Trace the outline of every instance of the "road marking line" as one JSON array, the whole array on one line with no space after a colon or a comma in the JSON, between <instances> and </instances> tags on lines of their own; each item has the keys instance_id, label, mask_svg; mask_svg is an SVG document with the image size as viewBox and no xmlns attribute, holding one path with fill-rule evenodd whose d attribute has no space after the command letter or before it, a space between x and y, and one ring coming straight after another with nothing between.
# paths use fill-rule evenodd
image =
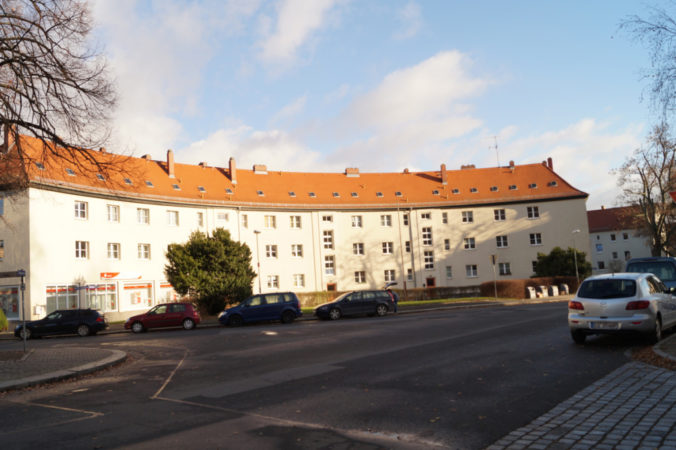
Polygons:
<instances>
[{"instance_id":1,"label":"road marking line","mask_svg":"<svg viewBox=\"0 0 676 450\"><path fill-rule=\"evenodd\" d=\"M52 427L59 426L80 421L92 419L98 417L106 415L101 412L82 410L45 404L12 400L8 400L8 402L28 406L34 406L82 414L86 416L67 420L60 421L52 423L40 423L37 428L42 429L46 427ZM12 434L29 431L34 428L26 428L8 431L5 431L6 434Z\"/></svg>"},{"instance_id":2,"label":"road marking line","mask_svg":"<svg viewBox=\"0 0 676 450\"><path fill-rule=\"evenodd\" d=\"M188 354L187 348L184 352L183 358L181 360L168 377L160 388L150 399L156 399L163 391L166 387L171 381L174 375L178 370L181 366L185 360Z\"/></svg>"}]
</instances>

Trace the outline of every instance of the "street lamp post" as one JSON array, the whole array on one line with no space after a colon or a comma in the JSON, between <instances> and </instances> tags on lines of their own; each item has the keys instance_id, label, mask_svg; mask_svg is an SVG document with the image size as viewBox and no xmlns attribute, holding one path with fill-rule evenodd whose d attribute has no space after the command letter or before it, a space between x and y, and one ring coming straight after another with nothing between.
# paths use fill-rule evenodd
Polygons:
<instances>
[{"instance_id":1,"label":"street lamp post","mask_svg":"<svg viewBox=\"0 0 676 450\"><path fill-rule=\"evenodd\" d=\"M260 263L259 242L259 234L262 232L258 230L254 230L254 232L256 236L256 244L257 266L258 283L259 287L259 294L262 293L261 274L260 267Z\"/></svg>"},{"instance_id":2,"label":"street lamp post","mask_svg":"<svg viewBox=\"0 0 676 450\"><path fill-rule=\"evenodd\" d=\"M580 233L580 229L576 229L572 231L573 237L572 237L574 253L574 262L576 277L578 287L579 285L579 276L577 260L577 253L576 249L575 236L573 236L577 233Z\"/></svg>"}]
</instances>

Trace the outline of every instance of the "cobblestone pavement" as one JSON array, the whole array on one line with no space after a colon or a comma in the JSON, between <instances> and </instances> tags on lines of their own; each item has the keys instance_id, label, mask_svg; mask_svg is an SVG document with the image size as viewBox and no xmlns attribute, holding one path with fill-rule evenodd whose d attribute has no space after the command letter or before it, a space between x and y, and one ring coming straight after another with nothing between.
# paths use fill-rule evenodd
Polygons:
<instances>
[{"instance_id":1,"label":"cobblestone pavement","mask_svg":"<svg viewBox=\"0 0 676 450\"><path fill-rule=\"evenodd\" d=\"M676 449L676 372L637 362L631 362L621 367L557 406L528 425L512 432L489 447L488 450L521 449Z\"/></svg>"}]
</instances>

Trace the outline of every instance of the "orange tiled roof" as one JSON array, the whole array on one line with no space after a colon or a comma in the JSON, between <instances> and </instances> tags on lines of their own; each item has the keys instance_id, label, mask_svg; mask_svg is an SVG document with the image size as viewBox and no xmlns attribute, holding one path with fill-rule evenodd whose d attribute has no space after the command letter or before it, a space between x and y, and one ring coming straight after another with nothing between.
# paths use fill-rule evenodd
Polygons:
<instances>
[{"instance_id":1,"label":"orange tiled roof","mask_svg":"<svg viewBox=\"0 0 676 450\"><path fill-rule=\"evenodd\" d=\"M597 210L591 210L587 212L588 216L589 232L598 232L618 230L628 230L640 228L637 223L639 211L638 208L630 206L624 206L626 207L604 208Z\"/></svg>"},{"instance_id":2,"label":"orange tiled roof","mask_svg":"<svg viewBox=\"0 0 676 450\"><path fill-rule=\"evenodd\" d=\"M23 136L22 148L35 161L41 161L41 168L33 162L25 169L32 184L74 190L181 203L196 203L228 206L285 207L304 209L363 209L379 207L422 207L501 203L572 198L586 198L587 194L571 186L545 163L491 168L471 168L446 171L447 185L442 184L442 171L383 173L360 173L355 169L349 169L344 173L324 173L247 170L235 168L235 184L230 169L174 163L174 177L169 176L168 162L123 156L101 151L87 151L78 162L70 166L47 151L39 140ZM93 161L114 166L121 169L108 172L103 176Z\"/></svg>"}]
</instances>

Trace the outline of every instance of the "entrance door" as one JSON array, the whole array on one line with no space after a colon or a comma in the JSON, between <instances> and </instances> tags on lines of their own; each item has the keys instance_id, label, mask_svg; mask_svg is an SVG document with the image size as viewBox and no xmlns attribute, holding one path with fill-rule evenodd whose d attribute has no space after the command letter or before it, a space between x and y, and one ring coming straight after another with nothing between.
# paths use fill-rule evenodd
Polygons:
<instances>
[{"instance_id":1,"label":"entrance door","mask_svg":"<svg viewBox=\"0 0 676 450\"><path fill-rule=\"evenodd\" d=\"M433 277L431 277L426 279L426 286L429 288L435 287L435 278Z\"/></svg>"}]
</instances>

